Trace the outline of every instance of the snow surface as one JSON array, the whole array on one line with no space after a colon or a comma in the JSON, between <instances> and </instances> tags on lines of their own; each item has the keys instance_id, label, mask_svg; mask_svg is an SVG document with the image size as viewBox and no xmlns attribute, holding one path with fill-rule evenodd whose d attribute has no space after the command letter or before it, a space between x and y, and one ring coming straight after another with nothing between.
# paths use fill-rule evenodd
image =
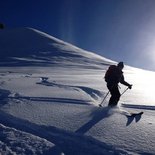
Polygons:
<instances>
[{"instance_id":1,"label":"snow surface","mask_svg":"<svg viewBox=\"0 0 155 155\"><path fill-rule=\"evenodd\" d=\"M0 123L0 154L11 154L30 154L67 155L117 155L155 154L155 123L154 119L155 115L154 111L155 107L154 85L155 73L135 68L126 65L124 71L126 81L133 84L133 89L126 92L121 98L118 107L111 109L107 107L109 96L104 100L102 108L98 107L107 92L106 84L103 78L106 70L110 64L117 63L90 52L81 49L37 30L30 28L18 28L14 29L5 29L0 31ZM144 111L144 115L133 118L125 116L127 112L139 112ZM123 92L126 88L121 85L120 91Z\"/></svg>"}]
</instances>

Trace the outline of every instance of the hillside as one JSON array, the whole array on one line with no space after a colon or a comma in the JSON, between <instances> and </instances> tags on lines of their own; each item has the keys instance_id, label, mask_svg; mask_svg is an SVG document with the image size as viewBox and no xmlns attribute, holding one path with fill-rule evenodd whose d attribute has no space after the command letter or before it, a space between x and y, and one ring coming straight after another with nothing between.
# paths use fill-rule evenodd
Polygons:
<instances>
[{"instance_id":1,"label":"hillside","mask_svg":"<svg viewBox=\"0 0 155 155\"><path fill-rule=\"evenodd\" d=\"M154 89L154 83L155 73L127 66L124 69L125 79L133 84L133 89L126 92L121 98L118 107L111 109L107 107L109 96L106 98L102 108L98 107L107 92L106 84L103 78L106 70L110 64L115 64L116 62L107 59L91 52L86 51L34 29L30 28L19 28L15 29L7 29L0 32L0 88L0 154L37 155L41 154L50 155L110 155L132 155L134 154L153 155L155 151L154 145L155 141L154 128L155 130L154 111L155 107ZM139 112L144 111L144 115L133 118L126 116L126 112ZM120 91L123 92L126 88L121 85Z\"/></svg>"},{"instance_id":2,"label":"hillside","mask_svg":"<svg viewBox=\"0 0 155 155\"><path fill-rule=\"evenodd\" d=\"M75 64L76 65L80 65L84 67L89 66L91 66L95 64L98 65L95 67L97 67L101 64L109 62L113 62L109 60L93 53L85 51L77 47L53 37L40 31L30 28L18 28L16 29L5 29L0 31L0 48L2 52L0 54L0 61L1 61L0 65L3 66L22 66L20 65L25 66L25 65L32 66L45 66L60 65L67 64L71 65Z\"/></svg>"}]
</instances>

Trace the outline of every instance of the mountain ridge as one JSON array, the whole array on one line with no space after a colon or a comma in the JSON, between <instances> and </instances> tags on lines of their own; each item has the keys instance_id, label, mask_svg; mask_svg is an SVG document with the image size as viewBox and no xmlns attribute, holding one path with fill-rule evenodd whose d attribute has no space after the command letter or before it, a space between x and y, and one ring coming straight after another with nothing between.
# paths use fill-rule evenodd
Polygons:
<instances>
[{"instance_id":1,"label":"mountain ridge","mask_svg":"<svg viewBox=\"0 0 155 155\"><path fill-rule=\"evenodd\" d=\"M89 65L93 64L100 64L104 63L104 64L108 62L108 64L114 63L115 62L110 60L93 53L79 48L71 44L58 39L38 30L31 28L16 28L14 29L5 29L0 31L0 48L2 52L1 52L0 56L1 56L0 60L1 60L0 66L11 66L9 65L17 66L21 65L25 66L30 65L50 65L50 63L59 63L65 61L71 62L73 64L79 62L79 59L81 59L81 65L82 63L87 61ZM78 59L78 61L75 60ZM12 49L11 51L9 50Z\"/></svg>"}]
</instances>

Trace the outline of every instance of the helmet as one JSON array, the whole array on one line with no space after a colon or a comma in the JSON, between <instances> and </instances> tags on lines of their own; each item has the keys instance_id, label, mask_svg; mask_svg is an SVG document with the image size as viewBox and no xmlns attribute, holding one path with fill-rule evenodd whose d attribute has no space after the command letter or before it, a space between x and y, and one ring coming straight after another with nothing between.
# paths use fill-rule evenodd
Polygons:
<instances>
[{"instance_id":1,"label":"helmet","mask_svg":"<svg viewBox=\"0 0 155 155\"><path fill-rule=\"evenodd\" d=\"M124 68L124 63L122 62L120 62L116 65L119 67Z\"/></svg>"}]
</instances>

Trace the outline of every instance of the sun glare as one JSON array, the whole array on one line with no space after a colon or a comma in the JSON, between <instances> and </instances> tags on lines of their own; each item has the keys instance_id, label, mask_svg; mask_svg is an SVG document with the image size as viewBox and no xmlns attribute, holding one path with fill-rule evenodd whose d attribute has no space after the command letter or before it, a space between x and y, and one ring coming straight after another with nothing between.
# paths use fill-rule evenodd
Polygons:
<instances>
[{"instance_id":1,"label":"sun glare","mask_svg":"<svg viewBox=\"0 0 155 155\"><path fill-rule=\"evenodd\" d=\"M135 89L136 90L138 91L136 92L140 92L141 98L139 95L141 102L144 102L144 104L154 105L155 103L155 96L154 92L155 88L155 73L153 72L140 70L135 72L137 73L134 75L133 76L134 80L133 81Z\"/></svg>"}]
</instances>

